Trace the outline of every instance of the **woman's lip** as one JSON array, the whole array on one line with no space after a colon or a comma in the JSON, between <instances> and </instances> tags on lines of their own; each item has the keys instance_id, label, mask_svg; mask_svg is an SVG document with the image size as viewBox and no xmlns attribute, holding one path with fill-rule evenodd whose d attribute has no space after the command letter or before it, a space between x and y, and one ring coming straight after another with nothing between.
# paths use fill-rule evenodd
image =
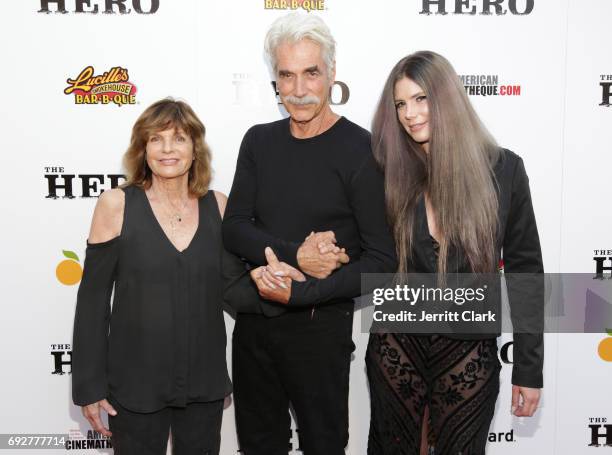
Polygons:
<instances>
[{"instance_id":1,"label":"woman's lip","mask_svg":"<svg viewBox=\"0 0 612 455\"><path fill-rule=\"evenodd\" d=\"M163 160L159 160L162 164L166 165L170 165L175 164L178 162L178 159L161 159Z\"/></svg>"},{"instance_id":2,"label":"woman's lip","mask_svg":"<svg viewBox=\"0 0 612 455\"><path fill-rule=\"evenodd\" d=\"M409 125L410 130L413 131L418 131L424 127L427 123L428 122L424 122L422 123L413 125Z\"/></svg>"}]
</instances>

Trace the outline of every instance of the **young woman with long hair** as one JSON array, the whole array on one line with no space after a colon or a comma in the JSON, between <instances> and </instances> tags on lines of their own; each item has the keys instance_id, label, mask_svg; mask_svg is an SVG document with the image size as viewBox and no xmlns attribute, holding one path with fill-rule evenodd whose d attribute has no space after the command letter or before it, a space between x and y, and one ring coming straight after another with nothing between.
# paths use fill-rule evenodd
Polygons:
<instances>
[{"instance_id":1,"label":"young woman with long hair","mask_svg":"<svg viewBox=\"0 0 612 455\"><path fill-rule=\"evenodd\" d=\"M375 158L384 171L387 212L396 242L400 273L495 273L502 256L506 273L543 273L540 245L525 169L521 158L509 150L501 149L478 118L455 71L445 58L433 52L423 51L405 57L396 64L386 81L373 123L372 144ZM483 454L499 388L500 363L497 358L497 340L493 335L459 334L414 335L402 333L373 333L370 337L366 358L372 405L368 455L401 454L419 454L423 424L428 424L428 439L436 454ZM541 333L516 333L514 339L514 365L512 377L512 412L518 416L531 416L536 411L542 385L543 339ZM430 421L423 422L427 409Z\"/></svg>"}]
</instances>

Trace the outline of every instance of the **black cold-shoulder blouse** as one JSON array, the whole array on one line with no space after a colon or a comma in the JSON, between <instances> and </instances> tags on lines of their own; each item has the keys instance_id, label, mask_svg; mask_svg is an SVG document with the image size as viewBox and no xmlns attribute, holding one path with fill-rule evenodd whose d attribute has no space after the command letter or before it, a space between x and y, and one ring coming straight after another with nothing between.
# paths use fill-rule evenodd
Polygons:
<instances>
[{"instance_id":1,"label":"black cold-shoulder blouse","mask_svg":"<svg viewBox=\"0 0 612 455\"><path fill-rule=\"evenodd\" d=\"M199 200L199 226L189 246L180 253L169 240L155 217L145 193L141 188L131 186L124 189L125 197L124 220L120 236L101 244L88 244L83 278L79 288L74 326L72 368L72 391L75 405L87 405L112 395L126 409L139 412L152 412L168 406L184 406L191 402L205 402L221 399L232 391L226 364L226 335L223 317L221 266L223 251L221 236L221 219L214 194L211 190ZM110 303L114 289L112 311Z\"/></svg>"}]
</instances>

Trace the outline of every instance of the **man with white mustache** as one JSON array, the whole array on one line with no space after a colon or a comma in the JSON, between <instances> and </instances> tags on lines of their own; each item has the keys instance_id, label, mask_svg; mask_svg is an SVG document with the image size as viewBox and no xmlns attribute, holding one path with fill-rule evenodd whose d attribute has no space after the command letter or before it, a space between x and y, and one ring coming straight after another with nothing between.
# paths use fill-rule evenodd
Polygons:
<instances>
[{"instance_id":1,"label":"man with white mustache","mask_svg":"<svg viewBox=\"0 0 612 455\"><path fill-rule=\"evenodd\" d=\"M277 88L289 118L252 127L245 135L240 149L235 176L223 223L223 238L226 249L246 260L252 267L245 292L225 297L237 312L233 341L233 375L237 430L241 450L244 455L287 455L290 432L289 404L295 409L301 449L305 455L341 455L348 441L348 386L352 344L353 298L361 295L361 273L393 273L396 269L395 245L386 221L383 178L372 157L369 132L330 110L330 93L335 77L335 43L325 23L317 16L292 13L277 19L266 36L266 50L277 80Z\"/></svg>"}]
</instances>

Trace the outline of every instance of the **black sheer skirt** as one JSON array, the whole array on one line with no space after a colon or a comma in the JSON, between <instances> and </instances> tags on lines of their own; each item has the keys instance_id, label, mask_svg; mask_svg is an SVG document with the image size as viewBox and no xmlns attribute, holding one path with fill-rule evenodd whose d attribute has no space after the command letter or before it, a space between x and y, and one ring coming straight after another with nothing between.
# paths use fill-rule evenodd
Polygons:
<instances>
[{"instance_id":1,"label":"black sheer skirt","mask_svg":"<svg viewBox=\"0 0 612 455\"><path fill-rule=\"evenodd\" d=\"M432 455L480 455L485 453L485 446L499 390L499 374L501 366L497 357L496 339L474 340L455 340L439 335L424 336L388 333L370 335L366 356L366 362L371 398L371 419L368 444L368 455L418 455L421 443L422 422L425 408L429 408L429 421L428 442Z\"/></svg>"}]
</instances>

